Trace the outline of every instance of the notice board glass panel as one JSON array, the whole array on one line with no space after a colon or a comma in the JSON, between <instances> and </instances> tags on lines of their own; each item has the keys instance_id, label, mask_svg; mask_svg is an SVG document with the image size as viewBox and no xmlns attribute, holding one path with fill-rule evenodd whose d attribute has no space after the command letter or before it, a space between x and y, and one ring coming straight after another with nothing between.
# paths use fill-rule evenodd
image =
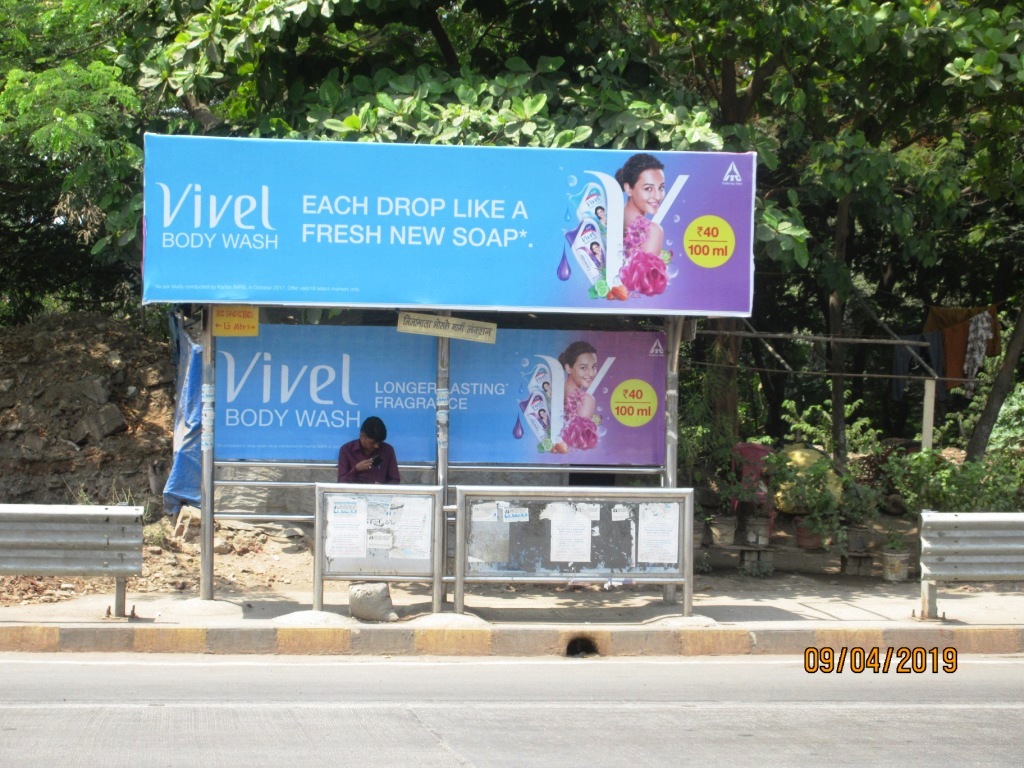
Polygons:
<instances>
[{"instance_id":1,"label":"notice board glass panel","mask_svg":"<svg viewBox=\"0 0 1024 768\"><path fill-rule=\"evenodd\" d=\"M459 487L458 505L465 545L465 571L467 578L498 576L518 578L568 576L593 577L681 575L683 571L684 540L692 540L692 492L688 489L665 489L549 488L535 489Z\"/></svg>"},{"instance_id":2,"label":"notice board glass panel","mask_svg":"<svg viewBox=\"0 0 1024 768\"><path fill-rule=\"evenodd\" d=\"M378 485L317 484L317 556L321 561L324 578L341 578L353 576L381 576L432 577L434 570L435 534L435 516L441 513L440 488L432 486L403 487Z\"/></svg>"}]
</instances>

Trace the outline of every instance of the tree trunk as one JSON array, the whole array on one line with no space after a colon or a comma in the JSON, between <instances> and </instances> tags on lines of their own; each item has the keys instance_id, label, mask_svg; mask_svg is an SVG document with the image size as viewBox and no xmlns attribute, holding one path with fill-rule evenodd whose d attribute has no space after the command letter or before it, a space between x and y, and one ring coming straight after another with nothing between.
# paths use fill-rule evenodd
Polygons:
<instances>
[{"instance_id":1,"label":"tree trunk","mask_svg":"<svg viewBox=\"0 0 1024 768\"><path fill-rule=\"evenodd\" d=\"M722 333L715 336L710 352L712 364L709 368L706 383L708 396L715 423L711 428L721 430L720 438L730 444L738 439L738 382L737 377L741 337L727 333ZM709 322L713 328L720 331L732 331L741 330L743 321L733 318L722 318Z\"/></svg>"},{"instance_id":2,"label":"tree trunk","mask_svg":"<svg viewBox=\"0 0 1024 768\"><path fill-rule=\"evenodd\" d=\"M832 452L834 460L839 467L845 467L847 454L845 408L845 344L832 341L830 353L832 429L833 448ZM852 196L848 194L839 200L835 229L835 241L832 259L838 264L845 264L849 231L849 221ZM829 296L828 313L829 334L835 339L844 335L844 302L836 288Z\"/></svg>"},{"instance_id":3,"label":"tree trunk","mask_svg":"<svg viewBox=\"0 0 1024 768\"><path fill-rule=\"evenodd\" d=\"M1021 309L1006 347L1004 357L982 412L969 440L966 452L966 461L978 461L984 456L994 426L1004 402L1014 385L1014 373L1024 349L1024 304Z\"/></svg>"}]
</instances>

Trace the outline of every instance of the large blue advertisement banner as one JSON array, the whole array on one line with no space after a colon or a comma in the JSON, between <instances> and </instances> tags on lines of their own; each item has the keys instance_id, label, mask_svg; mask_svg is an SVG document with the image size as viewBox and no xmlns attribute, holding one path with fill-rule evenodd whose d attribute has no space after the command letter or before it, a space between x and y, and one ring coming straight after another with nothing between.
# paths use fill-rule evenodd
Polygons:
<instances>
[{"instance_id":1,"label":"large blue advertisement banner","mask_svg":"<svg viewBox=\"0 0 1024 768\"><path fill-rule=\"evenodd\" d=\"M661 465L665 456L665 425L664 402L666 367L664 335L659 333L617 332L501 330L494 346L454 340L451 346L452 404L460 397L460 407L451 413L449 459L454 463L481 463L575 465Z\"/></svg>"},{"instance_id":2,"label":"large blue advertisement banner","mask_svg":"<svg viewBox=\"0 0 1024 768\"><path fill-rule=\"evenodd\" d=\"M664 388L666 365L663 333L528 330L499 330L495 345L452 341L448 391L436 390L436 339L379 327L263 325L257 337L222 337L217 343L215 449L217 460L335 461L341 444L356 437L362 420L373 414L383 418L400 463L433 463L436 459L436 403L447 398L450 411L449 461L462 464L547 465L661 465L665 451Z\"/></svg>"},{"instance_id":3,"label":"large blue advertisement banner","mask_svg":"<svg viewBox=\"0 0 1024 768\"><path fill-rule=\"evenodd\" d=\"M146 135L143 302L235 303L454 309L508 309L548 312L749 316L752 306L755 154L441 146L166 136Z\"/></svg>"},{"instance_id":4,"label":"large blue advertisement banner","mask_svg":"<svg viewBox=\"0 0 1024 768\"><path fill-rule=\"evenodd\" d=\"M433 389L436 376L436 339L399 333L394 328L376 327L262 325L256 337L222 337L217 342L214 448L217 460L336 461L341 444L357 438L362 421L373 414L382 417L388 429L388 439L402 462L434 462L437 453Z\"/></svg>"}]
</instances>

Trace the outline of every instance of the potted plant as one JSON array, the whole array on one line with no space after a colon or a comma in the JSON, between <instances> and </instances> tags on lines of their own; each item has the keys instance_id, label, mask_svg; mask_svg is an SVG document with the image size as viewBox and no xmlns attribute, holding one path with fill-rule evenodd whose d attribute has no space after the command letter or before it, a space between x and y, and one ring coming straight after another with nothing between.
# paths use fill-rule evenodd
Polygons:
<instances>
[{"instance_id":1,"label":"potted plant","mask_svg":"<svg viewBox=\"0 0 1024 768\"><path fill-rule=\"evenodd\" d=\"M888 581L905 581L908 577L910 554L905 537L897 531L891 531L888 535L882 552L883 578Z\"/></svg>"},{"instance_id":2,"label":"potted plant","mask_svg":"<svg viewBox=\"0 0 1024 768\"><path fill-rule=\"evenodd\" d=\"M771 526L769 496L767 485L761 480L753 481L749 478L737 478L729 476L719 482L723 512L720 517L729 519L734 531L739 527L742 520L744 543L753 546L766 547L769 543Z\"/></svg>"},{"instance_id":3,"label":"potted plant","mask_svg":"<svg viewBox=\"0 0 1024 768\"><path fill-rule=\"evenodd\" d=\"M838 545L845 541L844 526L841 503L842 487L840 479L826 456L820 453L822 459L798 462L790 459L789 455L784 451L770 458L770 475L775 488L778 507L794 515L794 529L798 546L809 549Z\"/></svg>"},{"instance_id":4,"label":"potted plant","mask_svg":"<svg viewBox=\"0 0 1024 768\"><path fill-rule=\"evenodd\" d=\"M702 548L704 544L705 535L710 517L702 507L697 506L694 511L693 522L693 548Z\"/></svg>"},{"instance_id":5,"label":"potted plant","mask_svg":"<svg viewBox=\"0 0 1024 768\"><path fill-rule=\"evenodd\" d=\"M866 553L870 544L870 536L869 525L877 516L882 496L881 492L870 486L859 482L851 475L843 475L841 479L842 485L842 494L840 502L840 516L842 524L837 541L842 554L857 553Z\"/></svg>"}]
</instances>

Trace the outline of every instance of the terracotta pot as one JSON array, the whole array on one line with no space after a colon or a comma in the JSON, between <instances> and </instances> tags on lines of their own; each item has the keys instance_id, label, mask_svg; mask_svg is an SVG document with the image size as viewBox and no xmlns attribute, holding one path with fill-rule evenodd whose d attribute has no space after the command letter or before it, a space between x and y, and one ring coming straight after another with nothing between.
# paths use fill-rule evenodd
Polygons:
<instances>
[{"instance_id":1,"label":"terracotta pot","mask_svg":"<svg viewBox=\"0 0 1024 768\"><path fill-rule=\"evenodd\" d=\"M803 518L797 517L794 521L794 528L797 545L802 548L807 549L818 549L822 548L824 543L822 535L815 532L807 525Z\"/></svg>"}]
</instances>

